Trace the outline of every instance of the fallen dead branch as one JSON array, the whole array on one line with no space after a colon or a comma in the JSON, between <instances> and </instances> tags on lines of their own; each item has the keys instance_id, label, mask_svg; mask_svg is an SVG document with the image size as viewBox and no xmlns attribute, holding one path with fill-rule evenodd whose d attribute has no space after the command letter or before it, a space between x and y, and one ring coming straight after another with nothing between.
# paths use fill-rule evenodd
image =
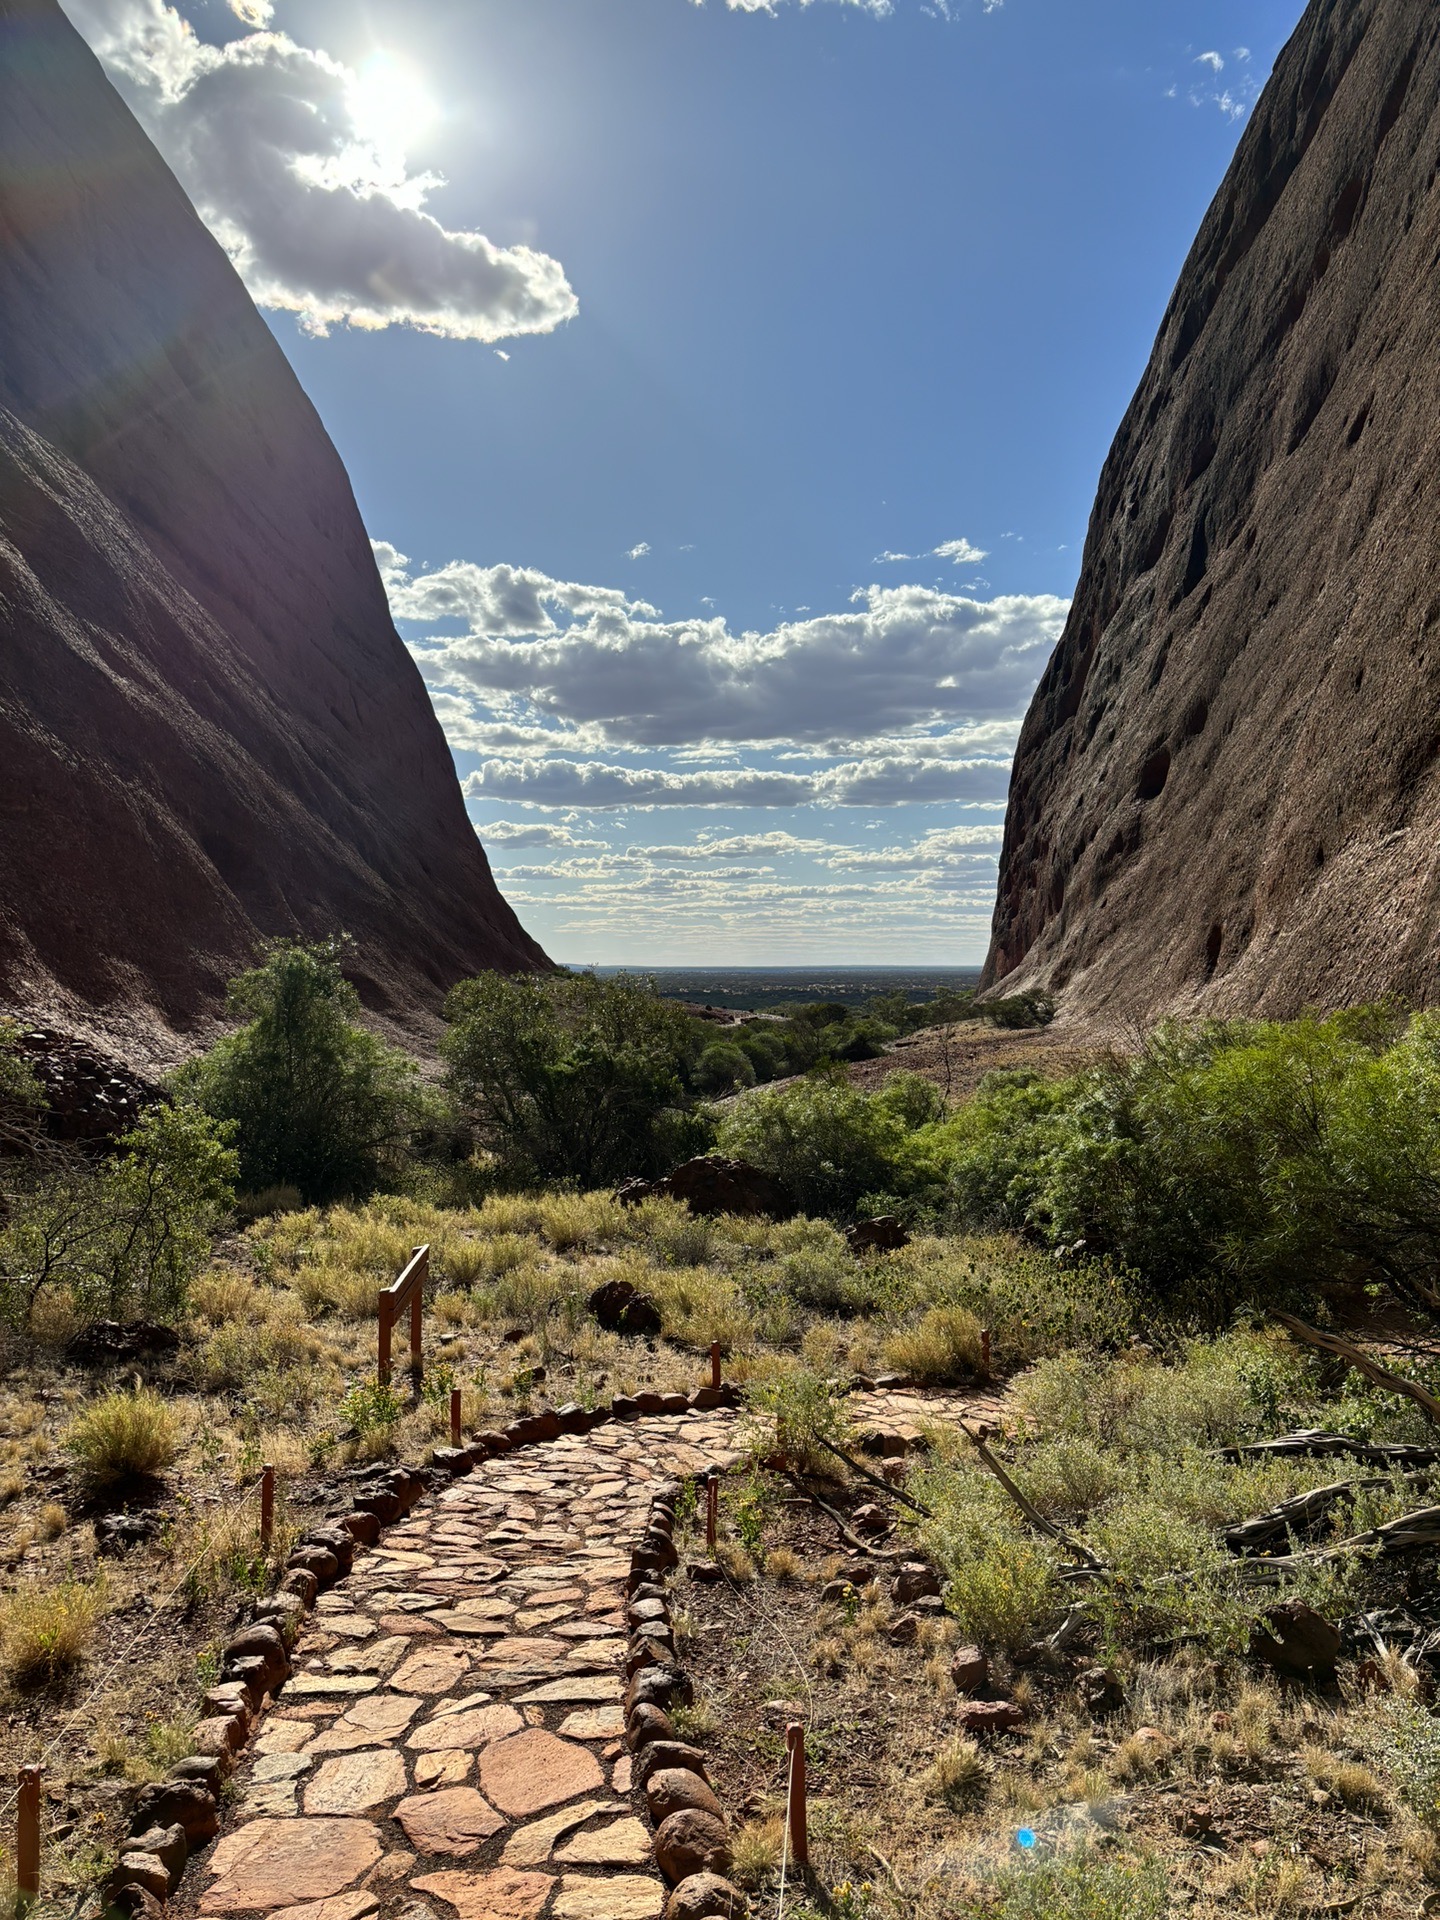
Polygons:
<instances>
[{"instance_id":1,"label":"fallen dead branch","mask_svg":"<svg viewBox=\"0 0 1440 1920\"><path fill-rule=\"evenodd\" d=\"M1327 1546L1299 1550L1291 1555L1252 1559L1246 1563L1247 1570L1266 1573L1281 1573L1298 1569L1301 1565L1321 1563L1361 1549L1372 1548L1386 1554L1440 1545L1440 1506L1429 1506L1398 1517L1375 1528Z\"/></svg>"},{"instance_id":2,"label":"fallen dead branch","mask_svg":"<svg viewBox=\"0 0 1440 1920\"><path fill-rule=\"evenodd\" d=\"M1334 1483L1292 1496L1264 1513L1226 1528L1223 1537L1231 1552L1246 1553L1260 1551L1294 1531L1298 1532L1318 1521L1343 1501L1353 1498L1358 1491L1384 1487L1390 1484L1387 1478L1367 1478L1362 1480Z\"/></svg>"},{"instance_id":3,"label":"fallen dead branch","mask_svg":"<svg viewBox=\"0 0 1440 1920\"><path fill-rule=\"evenodd\" d=\"M1219 1449L1219 1457L1233 1461L1256 1457L1271 1457L1348 1455L1365 1464L1422 1468L1440 1462L1440 1446L1427 1446L1416 1443L1367 1443L1347 1435L1317 1429L1300 1431L1268 1440Z\"/></svg>"},{"instance_id":4,"label":"fallen dead branch","mask_svg":"<svg viewBox=\"0 0 1440 1920\"><path fill-rule=\"evenodd\" d=\"M861 1538L852 1531L843 1515L806 1485L798 1474L788 1469L784 1469L785 1476L807 1500L827 1515L837 1527L845 1543L864 1556L891 1563L898 1558L897 1552L883 1550Z\"/></svg>"},{"instance_id":5,"label":"fallen dead branch","mask_svg":"<svg viewBox=\"0 0 1440 1920\"><path fill-rule=\"evenodd\" d=\"M1411 1399L1434 1425L1440 1426L1440 1401L1425 1388L1383 1366L1354 1344L1337 1335L1319 1330L1287 1313L1277 1312L1273 1317L1295 1337L1304 1343L1342 1359L1371 1383Z\"/></svg>"},{"instance_id":6,"label":"fallen dead branch","mask_svg":"<svg viewBox=\"0 0 1440 1920\"><path fill-rule=\"evenodd\" d=\"M853 1460L851 1456L818 1433L815 1437L819 1444L849 1467L860 1477L879 1490L923 1517L932 1517L931 1510L907 1494Z\"/></svg>"},{"instance_id":7,"label":"fallen dead branch","mask_svg":"<svg viewBox=\"0 0 1440 1920\"><path fill-rule=\"evenodd\" d=\"M959 1427L975 1448L982 1462L1033 1526L1076 1556L1089 1572L1106 1573L1110 1570L1081 1542L1051 1521L1031 1503L975 1430L963 1420Z\"/></svg>"}]
</instances>

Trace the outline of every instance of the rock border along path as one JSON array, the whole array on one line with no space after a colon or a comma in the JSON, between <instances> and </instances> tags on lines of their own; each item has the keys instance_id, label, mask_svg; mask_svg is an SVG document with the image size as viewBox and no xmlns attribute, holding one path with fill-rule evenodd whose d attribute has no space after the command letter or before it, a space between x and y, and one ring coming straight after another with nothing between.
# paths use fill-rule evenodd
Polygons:
<instances>
[{"instance_id":1,"label":"rock border along path","mask_svg":"<svg viewBox=\"0 0 1440 1920\"><path fill-rule=\"evenodd\" d=\"M680 1743L654 1739L681 1689L661 1579L675 1557L668 1538L679 1477L728 1468L740 1454L737 1412L717 1407L615 1422L480 1461L446 1457L464 1476L426 1497L355 1562L344 1583L320 1595L293 1648L293 1668L237 1774L238 1800L224 1833L195 1875L201 1916L260 1915L266 1920L357 1920L390 1912L414 1920L657 1920L667 1899L650 1831L637 1814L649 1802L668 1876L683 1883L669 1905L684 1916L729 1912L728 1849L714 1796ZM297 1561L328 1550L313 1534Z\"/></svg>"}]
</instances>

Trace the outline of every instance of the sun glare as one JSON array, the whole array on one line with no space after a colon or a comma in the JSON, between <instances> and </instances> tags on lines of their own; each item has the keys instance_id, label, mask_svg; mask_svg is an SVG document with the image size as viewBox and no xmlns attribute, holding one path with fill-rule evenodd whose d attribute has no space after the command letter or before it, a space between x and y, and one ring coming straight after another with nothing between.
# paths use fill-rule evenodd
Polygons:
<instances>
[{"instance_id":1,"label":"sun glare","mask_svg":"<svg viewBox=\"0 0 1440 1920\"><path fill-rule=\"evenodd\" d=\"M349 90L351 110L358 133L386 153L407 150L434 121L437 109L419 74L409 63L388 52L377 52L368 58L353 77Z\"/></svg>"}]
</instances>

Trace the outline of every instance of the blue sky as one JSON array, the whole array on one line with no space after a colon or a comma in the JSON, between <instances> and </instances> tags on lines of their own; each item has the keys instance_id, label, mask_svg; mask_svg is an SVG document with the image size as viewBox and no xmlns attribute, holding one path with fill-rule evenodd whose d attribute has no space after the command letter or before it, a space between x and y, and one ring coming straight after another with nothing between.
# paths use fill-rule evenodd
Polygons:
<instances>
[{"instance_id":1,"label":"blue sky","mask_svg":"<svg viewBox=\"0 0 1440 1920\"><path fill-rule=\"evenodd\" d=\"M812 0L183 0L65 0L250 283L346 460L399 617L449 734L470 809L508 896L554 957L571 962L970 964L984 955L1014 734L1072 592L1096 477L1185 254L1301 0Z\"/></svg>"}]
</instances>

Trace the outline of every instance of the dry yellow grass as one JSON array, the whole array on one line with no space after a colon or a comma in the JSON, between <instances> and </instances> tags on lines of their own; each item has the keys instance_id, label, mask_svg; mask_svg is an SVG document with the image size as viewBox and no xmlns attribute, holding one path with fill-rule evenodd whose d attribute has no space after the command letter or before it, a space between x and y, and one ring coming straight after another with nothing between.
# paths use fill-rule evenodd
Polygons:
<instances>
[{"instance_id":1,"label":"dry yellow grass","mask_svg":"<svg viewBox=\"0 0 1440 1920\"><path fill-rule=\"evenodd\" d=\"M68 1428L64 1441L85 1484L95 1489L111 1488L128 1479L153 1476L173 1463L180 1439L175 1417L161 1396L152 1390L142 1389L132 1392L110 1392L90 1404Z\"/></svg>"},{"instance_id":2,"label":"dry yellow grass","mask_svg":"<svg viewBox=\"0 0 1440 1920\"><path fill-rule=\"evenodd\" d=\"M62 1684L84 1660L94 1640L96 1628L104 1610L104 1588L72 1581L56 1585L26 1584L0 1599L0 1676L12 1689L25 1690Z\"/></svg>"}]
</instances>

